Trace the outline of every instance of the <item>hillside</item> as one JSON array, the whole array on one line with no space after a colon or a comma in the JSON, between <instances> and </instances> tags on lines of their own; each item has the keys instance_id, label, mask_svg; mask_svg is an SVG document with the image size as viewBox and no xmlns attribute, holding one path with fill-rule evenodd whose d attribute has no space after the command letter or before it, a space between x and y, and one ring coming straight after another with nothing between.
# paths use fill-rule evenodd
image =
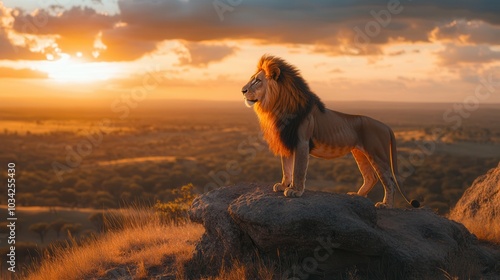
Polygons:
<instances>
[{"instance_id":1,"label":"hillside","mask_svg":"<svg viewBox=\"0 0 500 280\"><path fill-rule=\"evenodd\" d=\"M190 212L191 220L196 222L165 223L157 213L146 211L129 213L125 229L108 232L94 240L67 249L61 248L56 250L53 258L43 261L41 266L28 275L26 279L114 279L122 277L137 279L281 279L284 274L302 279L407 279L437 278L448 279L498 279L500 275L500 239L479 240L463 226L435 213L426 207L422 209L377 209L369 199L342 194L307 191L301 199L291 199L272 192L269 185L241 183L213 191L198 197L191 206ZM496 171L492 171L476 180L475 186L493 184L493 191L497 185L494 180ZM491 227L487 224L477 224L471 229L475 232L482 227Z\"/></svg>"}]
</instances>

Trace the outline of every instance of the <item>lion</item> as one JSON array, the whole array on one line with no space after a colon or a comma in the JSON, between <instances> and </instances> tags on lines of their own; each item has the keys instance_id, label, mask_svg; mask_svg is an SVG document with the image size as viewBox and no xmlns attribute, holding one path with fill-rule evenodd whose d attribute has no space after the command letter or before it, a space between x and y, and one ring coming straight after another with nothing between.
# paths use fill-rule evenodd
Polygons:
<instances>
[{"instance_id":1,"label":"lion","mask_svg":"<svg viewBox=\"0 0 500 280\"><path fill-rule=\"evenodd\" d=\"M397 187L406 202L414 207L420 207L419 202L415 200L409 201L401 190L397 180L397 159L396 142L394 134L390 127L381 122L366 116L356 115L351 115L327 109L318 96L312 92L296 67L289 64L281 58L269 55L263 55L258 63L257 70L250 80L242 89L245 101L248 107L253 107L258 118L263 135L273 153L281 157L283 177L282 181L272 186L275 192L283 191L286 197L300 197L304 192L309 155L320 158L331 159L343 156L351 152L363 177L364 182L357 192L348 193L366 197L379 179L382 183L385 191L383 201L376 203L377 207L393 208L395 187Z\"/></svg>"}]
</instances>

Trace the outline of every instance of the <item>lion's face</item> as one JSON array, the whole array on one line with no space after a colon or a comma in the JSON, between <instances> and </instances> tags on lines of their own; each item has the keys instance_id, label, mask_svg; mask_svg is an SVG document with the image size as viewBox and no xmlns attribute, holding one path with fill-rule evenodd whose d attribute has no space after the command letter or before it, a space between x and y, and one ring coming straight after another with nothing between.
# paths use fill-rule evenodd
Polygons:
<instances>
[{"instance_id":1,"label":"lion's face","mask_svg":"<svg viewBox=\"0 0 500 280\"><path fill-rule=\"evenodd\" d=\"M265 99L266 95L267 88L268 82L264 71L260 69L256 74L252 76L249 82L242 88L242 92L244 96L246 105L249 107L253 106L256 102L260 102Z\"/></svg>"}]
</instances>

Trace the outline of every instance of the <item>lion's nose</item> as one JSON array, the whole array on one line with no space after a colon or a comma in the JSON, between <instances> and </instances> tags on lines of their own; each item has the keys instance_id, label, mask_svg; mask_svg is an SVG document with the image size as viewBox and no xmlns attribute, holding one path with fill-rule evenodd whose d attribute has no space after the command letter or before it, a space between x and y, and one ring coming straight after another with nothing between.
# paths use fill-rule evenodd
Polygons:
<instances>
[{"instance_id":1,"label":"lion's nose","mask_svg":"<svg viewBox=\"0 0 500 280\"><path fill-rule=\"evenodd\" d=\"M249 91L245 88L243 88L242 91L243 94L247 93Z\"/></svg>"}]
</instances>

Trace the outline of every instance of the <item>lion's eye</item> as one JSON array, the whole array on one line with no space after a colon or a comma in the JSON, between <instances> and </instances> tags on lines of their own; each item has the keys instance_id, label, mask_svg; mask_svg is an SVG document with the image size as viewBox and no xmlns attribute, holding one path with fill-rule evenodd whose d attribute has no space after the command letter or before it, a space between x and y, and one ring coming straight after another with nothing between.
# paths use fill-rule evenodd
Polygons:
<instances>
[{"instance_id":1,"label":"lion's eye","mask_svg":"<svg viewBox=\"0 0 500 280\"><path fill-rule=\"evenodd\" d=\"M254 85L256 85L261 82L261 80L257 78L256 77L252 83L252 87Z\"/></svg>"}]
</instances>

